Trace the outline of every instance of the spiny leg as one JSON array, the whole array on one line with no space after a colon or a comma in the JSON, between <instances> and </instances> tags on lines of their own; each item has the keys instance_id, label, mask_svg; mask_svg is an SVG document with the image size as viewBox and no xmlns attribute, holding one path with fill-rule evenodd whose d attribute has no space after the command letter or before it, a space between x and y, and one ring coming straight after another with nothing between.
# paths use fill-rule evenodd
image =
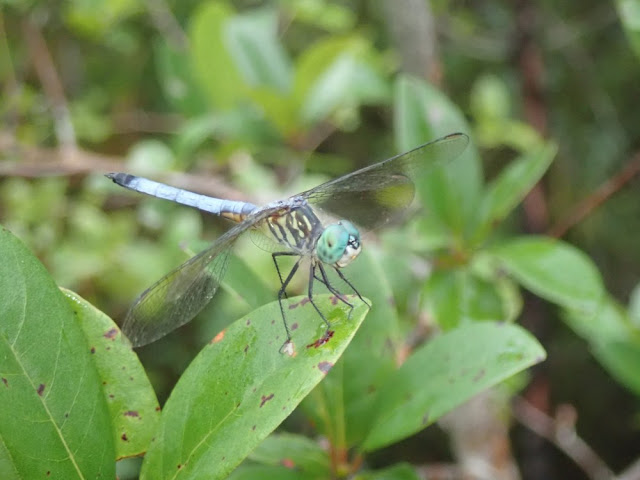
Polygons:
<instances>
[{"instance_id":1,"label":"spiny leg","mask_svg":"<svg viewBox=\"0 0 640 480\"><path fill-rule=\"evenodd\" d=\"M315 278L326 286L328 290L336 296L338 300L342 301L345 304L350 307L351 310L349 316L351 315L351 311L353 310L354 306L344 298L343 294L332 285L329 280L323 265L320 263L318 263L318 268L320 271L322 278L315 276Z\"/></svg>"},{"instance_id":2,"label":"spiny leg","mask_svg":"<svg viewBox=\"0 0 640 480\"><path fill-rule=\"evenodd\" d=\"M294 265L286 278L282 283L281 287L278 293L278 299L282 318L286 333L287 339L283 345L284 346L291 342L291 336L288 324L287 323L284 311L282 300L286 293L286 288L292 279L298 269L303 257L300 257Z\"/></svg>"},{"instance_id":3,"label":"spiny leg","mask_svg":"<svg viewBox=\"0 0 640 480\"><path fill-rule=\"evenodd\" d=\"M340 270L338 267L334 266L334 269L338 275L354 292L362 302L366 304L369 308L371 308L371 304L364 299L358 291L353 285L344 275Z\"/></svg>"},{"instance_id":4,"label":"spiny leg","mask_svg":"<svg viewBox=\"0 0 640 480\"><path fill-rule=\"evenodd\" d=\"M325 316L316 304L313 299L313 288L314 280L316 277L315 271L316 265L320 265L313 262L311 263L309 274L308 297L310 302L314 307L317 312L325 323L327 327L326 334L325 336L329 336L331 326L329 321L327 320Z\"/></svg>"},{"instance_id":5,"label":"spiny leg","mask_svg":"<svg viewBox=\"0 0 640 480\"><path fill-rule=\"evenodd\" d=\"M275 265L276 269L281 285L282 286L284 282L281 273L277 260L277 257L282 256L294 256L299 255L294 252L284 251L286 252L276 252L272 253L272 258ZM285 298L289 298L285 290L284 297Z\"/></svg>"}]
</instances>

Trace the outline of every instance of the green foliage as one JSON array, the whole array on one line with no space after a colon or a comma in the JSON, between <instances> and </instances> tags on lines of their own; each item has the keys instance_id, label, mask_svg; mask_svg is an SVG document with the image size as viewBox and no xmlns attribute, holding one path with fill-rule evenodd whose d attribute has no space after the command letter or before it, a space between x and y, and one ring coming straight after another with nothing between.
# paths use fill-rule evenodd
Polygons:
<instances>
[{"instance_id":1,"label":"green foliage","mask_svg":"<svg viewBox=\"0 0 640 480\"><path fill-rule=\"evenodd\" d=\"M244 190L256 204L300 191L338 173L365 165L459 130L473 138L463 155L429 170L416 184L417 205L403 225L379 233L380 243L364 238L365 250L345 274L372 305L370 311L358 301L350 317L346 306L319 292L316 302L329 314L336 333L327 345L313 346L325 329L311 305L294 298L287 301L297 354L292 357L277 352L285 336L275 295L279 282L269 255L249 242L240 242L215 300L187 329L139 352L144 367L112 320L95 306L118 318L135 295L188 257L177 245L202 245L198 238L218 235L221 229L204 222L197 212L120 190L98 174L27 180L18 176L0 182L1 222L30 247L47 269L6 229L0 232L0 359L0 408L0 436L0 478L113 478L115 460L142 455L140 478L327 479L416 479L414 467L400 462L382 470L363 462L372 452L406 439L482 391L499 384L545 358L543 347L515 322L523 311L522 287L556 306L559 318L587 344L596 359L616 381L639 396L640 296L636 290L627 309L612 298L592 258L571 243L544 236L515 236L511 222L527 194L548 172L561 146L581 161L579 167L562 165L547 178L562 184L550 201L573 194L574 181L593 174L623 146L605 107L593 101L603 124L553 133L555 141L546 140L521 119L511 73L490 65L491 75L476 71L468 58L446 65L450 96L422 79L401 73L376 24L365 24L351 4L317 0L269 2L243 9L234 2L169 2L176 24L161 25L157 2L91 2L75 0L58 10L26 1L7 2L9 15L27 12L33 21L47 16L72 33L59 44L71 69L62 71L76 138L83 146L103 152L127 152L122 169L161 179L185 178L170 171L190 171L198 189L206 190L214 168L229 175L211 189L228 184L230 197ZM26 81L1 110L6 119L20 118L13 134L23 144L46 148L56 136L56 113L41 114L47 93ZM141 134L147 127L121 127L116 118L133 105L145 111L174 113L155 135ZM616 2L630 50L639 51L637 1ZM568 98L555 98L556 122L562 125L564 112L582 109L556 71L547 80ZM2 60L0 73L28 70L24 46L12 42L13 63ZM2 166L25 163L20 150L8 149ZM450 28L472 31L478 24L462 15ZM501 153L498 165L480 156L479 147ZM126 469L139 469L130 458L117 464L120 478ZM292 292L306 293L306 277L293 282ZM603 222L576 236L588 237L609 224ZM297 182L285 193L280 186L294 176ZM392 112L392 132L380 112ZM301 162L315 174L301 177Z\"/></svg>"}]
</instances>

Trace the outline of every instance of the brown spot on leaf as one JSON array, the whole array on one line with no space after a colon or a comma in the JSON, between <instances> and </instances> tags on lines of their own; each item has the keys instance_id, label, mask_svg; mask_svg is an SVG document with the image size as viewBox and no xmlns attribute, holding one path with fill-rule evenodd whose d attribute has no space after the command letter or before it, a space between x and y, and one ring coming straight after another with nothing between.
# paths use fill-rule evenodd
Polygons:
<instances>
[{"instance_id":1,"label":"brown spot on leaf","mask_svg":"<svg viewBox=\"0 0 640 480\"><path fill-rule=\"evenodd\" d=\"M318 368L322 373L327 374L331 369L333 367L333 363L325 361L323 361L318 364Z\"/></svg>"},{"instance_id":2,"label":"brown spot on leaf","mask_svg":"<svg viewBox=\"0 0 640 480\"><path fill-rule=\"evenodd\" d=\"M224 339L225 334L225 330L222 330L212 339L210 343L214 344L219 342Z\"/></svg>"},{"instance_id":3,"label":"brown spot on leaf","mask_svg":"<svg viewBox=\"0 0 640 480\"><path fill-rule=\"evenodd\" d=\"M37 389L37 394L40 396L42 396L45 389L45 385L44 384L40 384Z\"/></svg>"},{"instance_id":4,"label":"brown spot on leaf","mask_svg":"<svg viewBox=\"0 0 640 480\"><path fill-rule=\"evenodd\" d=\"M329 330L320 338L313 343L308 345L307 344L307 348L312 348L310 347L318 348L326 343L333 337L335 331Z\"/></svg>"},{"instance_id":5,"label":"brown spot on leaf","mask_svg":"<svg viewBox=\"0 0 640 480\"><path fill-rule=\"evenodd\" d=\"M473 382L477 382L478 381L484 377L486 372L484 368L483 368L474 376L473 381Z\"/></svg>"},{"instance_id":6,"label":"brown spot on leaf","mask_svg":"<svg viewBox=\"0 0 640 480\"><path fill-rule=\"evenodd\" d=\"M91 347L90 352L91 354L95 354L96 350L95 347Z\"/></svg>"},{"instance_id":7,"label":"brown spot on leaf","mask_svg":"<svg viewBox=\"0 0 640 480\"><path fill-rule=\"evenodd\" d=\"M114 340L118 333L118 331L116 328L112 328L103 334L103 335L105 338Z\"/></svg>"},{"instance_id":8,"label":"brown spot on leaf","mask_svg":"<svg viewBox=\"0 0 640 480\"><path fill-rule=\"evenodd\" d=\"M2 381L7 388L8 386L8 380L6 378L2 377Z\"/></svg>"},{"instance_id":9,"label":"brown spot on leaf","mask_svg":"<svg viewBox=\"0 0 640 480\"><path fill-rule=\"evenodd\" d=\"M131 410L129 411L124 412L123 416L134 417L139 417L139 412Z\"/></svg>"},{"instance_id":10,"label":"brown spot on leaf","mask_svg":"<svg viewBox=\"0 0 640 480\"><path fill-rule=\"evenodd\" d=\"M281 460L281 464L286 468L291 469L295 468L295 463L292 459L288 458L284 458Z\"/></svg>"},{"instance_id":11,"label":"brown spot on leaf","mask_svg":"<svg viewBox=\"0 0 640 480\"><path fill-rule=\"evenodd\" d=\"M274 395L272 392L270 395L266 396L261 396L261 398L260 409L267 401L271 401L269 400L273 399Z\"/></svg>"},{"instance_id":12,"label":"brown spot on leaf","mask_svg":"<svg viewBox=\"0 0 640 480\"><path fill-rule=\"evenodd\" d=\"M128 441L128 437L127 437L126 433L123 433L121 437L122 440L124 441Z\"/></svg>"}]
</instances>

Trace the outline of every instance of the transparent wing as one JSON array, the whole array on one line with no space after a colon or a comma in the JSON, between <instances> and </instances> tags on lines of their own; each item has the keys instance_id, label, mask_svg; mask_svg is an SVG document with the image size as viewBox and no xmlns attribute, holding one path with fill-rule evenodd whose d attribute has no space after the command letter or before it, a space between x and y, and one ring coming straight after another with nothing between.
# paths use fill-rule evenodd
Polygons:
<instances>
[{"instance_id":1,"label":"transparent wing","mask_svg":"<svg viewBox=\"0 0 640 480\"><path fill-rule=\"evenodd\" d=\"M140 295L129 311L122 328L123 332L136 347L151 343L193 319L207 304L215 294L226 271L230 250L238 236L257 222L257 217L252 216L230 229L210 246L187 261L165 276Z\"/></svg>"},{"instance_id":2,"label":"transparent wing","mask_svg":"<svg viewBox=\"0 0 640 480\"><path fill-rule=\"evenodd\" d=\"M347 219L366 229L376 229L397 217L413 200L415 193L414 179L426 172L431 166L443 164L459 156L465 149L469 141L468 136L462 133L455 133L425 144L410 151L356 171L325 183L299 194L303 198L340 218Z\"/></svg>"}]
</instances>

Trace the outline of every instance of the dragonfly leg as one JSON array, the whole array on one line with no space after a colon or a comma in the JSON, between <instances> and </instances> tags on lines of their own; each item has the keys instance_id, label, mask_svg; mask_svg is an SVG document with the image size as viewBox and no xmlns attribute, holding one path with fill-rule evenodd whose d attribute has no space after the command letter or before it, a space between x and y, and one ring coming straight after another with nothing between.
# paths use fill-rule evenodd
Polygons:
<instances>
[{"instance_id":1,"label":"dragonfly leg","mask_svg":"<svg viewBox=\"0 0 640 480\"><path fill-rule=\"evenodd\" d=\"M276 269L281 285L284 283L283 279L279 265L277 261L277 257L284 256L293 256L297 255L296 253L292 252L276 252L272 253L272 258L275 265ZM285 290L284 294L284 298L289 298Z\"/></svg>"},{"instance_id":2,"label":"dragonfly leg","mask_svg":"<svg viewBox=\"0 0 640 480\"><path fill-rule=\"evenodd\" d=\"M329 291L335 295L337 299L341 301L345 304L350 307L351 311L349 312L349 318L354 307L352 304L345 299L343 294L334 287L330 282L327 275L323 265L320 263L318 263L318 268L320 271L322 278L316 276L315 278L326 286Z\"/></svg>"},{"instance_id":3,"label":"dragonfly leg","mask_svg":"<svg viewBox=\"0 0 640 480\"><path fill-rule=\"evenodd\" d=\"M366 304L369 308L371 308L371 304L365 300L364 299L358 291L353 285L346 277L341 271L339 268L334 266L334 269L340 278L349 286L362 302Z\"/></svg>"},{"instance_id":4,"label":"dragonfly leg","mask_svg":"<svg viewBox=\"0 0 640 480\"><path fill-rule=\"evenodd\" d=\"M278 293L278 299L282 318L287 338L281 349L285 348L285 346L291 342L291 336L289 327L286 320L284 309L282 301L286 294L286 289L288 285L298 269L303 257L300 257L296 262L289 273L285 280L281 282L281 287Z\"/></svg>"},{"instance_id":5,"label":"dragonfly leg","mask_svg":"<svg viewBox=\"0 0 640 480\"><path fill-rule=\"evenodd\" d=\"M318 264L312 263L310 270L308 292L308 297L310 302L314 307L317 312L321 317L327 327L326 334L328 336L330 331L330 327L331 327L330 323L322 312L316 304L313 299L313 287L314 279L316 279L315 269Z\"/></svg>"}]
</instances>

